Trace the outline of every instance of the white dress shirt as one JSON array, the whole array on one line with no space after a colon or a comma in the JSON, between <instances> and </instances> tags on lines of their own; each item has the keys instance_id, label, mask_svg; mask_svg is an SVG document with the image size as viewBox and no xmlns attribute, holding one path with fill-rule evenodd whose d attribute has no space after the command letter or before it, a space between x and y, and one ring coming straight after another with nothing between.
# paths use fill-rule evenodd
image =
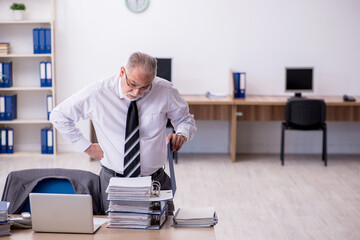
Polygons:
<instances>
[{"instance_id":1,"label":"white dress shirt","mask_svg":"<svg viewBox=\"0 0 360 240\"><path fill-rule=\"evenodd\" d=\"M85 151L91 144L83 135L75 125L75 123L82 119L91 119L93 123L97 136L98 142L104 153L104 157L100 160L102 165L119 173L122 174L124 169L124 149L126 121L128 108L130 101L126 100L121 90L120 77L117 73L111 77L90 85L86 87L70 97L53 109L51 113L50 120L62 135L69 141L77 146L81 151ZM193 115L189 114L189 108L186 102L175 88L172 83L163 79L156 77L152 84L152 89L137 101L137 105L139 118L140 138L140 147L141 175L145 176L153 173L163 166L167 158L166 139L166 125L169 117L176 131L182 133L189 141L193 138L196 128Z\"/></svg>"}]
</instances>

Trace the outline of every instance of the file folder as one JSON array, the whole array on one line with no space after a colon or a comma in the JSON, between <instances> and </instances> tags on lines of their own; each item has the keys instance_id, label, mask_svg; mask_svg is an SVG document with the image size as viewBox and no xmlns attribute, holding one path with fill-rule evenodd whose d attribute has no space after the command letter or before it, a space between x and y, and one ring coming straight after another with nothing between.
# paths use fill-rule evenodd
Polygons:
<instances>
[{"instance_id":1,"label":"file folder","mask_svg":"<svg viewBox=\"0 0 360 240\"><path fill-rule=\"evenodd\" d=\"M10 88L12 85L12 62L3 62L2 64L3 68L2 72L3 80L2 85L3 83L3 87L8 88Z\"/></svg>"},{"instance_id":2,"label":"file folder","mask_svg":"<svg viewBox=\"0 0 360 240\"><path fill-rule=\"evenodd\" d=\"M46 78L45 76L46 84L44 84L48 87L52 87L52 63L50 62L45 62L46 68L45 72L46 74Z\"/></svg>"},{"instance_id":3,"label":"file folder","mask_svg":"<svg viewBox=\"0 0 360 240\"><path fill-rule=\"evenodd\" d=\"M0 88L3 87L4 87L3 74L3 64L4 63L0 62Z\"/></svg>"},{"instance_id":4,"label":"file folder","mask_svg":"<svg viewBox=\"0 0 360 240\"><path fill-rule=\"evenodd\" d=\"M34 28L33 31L33 50L34 54L38 54L40 53L39 42L39 30L38 28Z\"/></svg>"},{"instance_id":5,"label":"file folder","mask_svg":"<svg viewBox=\"0 0 360 240\"><path fill-rule=\"evenodd\" d=\"M234 89L234 98L240 98L240 73L238 72L233 72L233 77L234 87L233 91Z\"/></svg>"},{"instance_id":6,"label":"file folder","mask_svg":"<svg viewBox=\"0 0 360 240\"><path fill-rule=\"evenodd\" d=\"M51 95L47 95L47 119L50 120L50 114L53 108L53 96Z\"/></svg>"},{"instance_id":7,"label":"file folder","mask_svg":"<svg viewBox=\"0 0 360 240\"><path fill-rule=\"evenodd\" d=\"M53 154L53 129L47 129L47 154Z\"/></svg>"},{"instance_id":8,"label":"file folder","mask_svg":"<svg viewBox=\"0 0 360 240\"><path fill-rule=\"evenodd\" d=\"M46 154L47 152L47 129L41 129L41 152L42 154Z\"/></svg>"},{"instance_id":9,"label":"file folder","mask_svg":"<svg viewBox=\"0 0 360 240\"><path fill-rule=\"evenodd\" d=\"M46 48L45 52L49 54L51 53L51 29L49 28L44 29L45 31L45 48Z\"/></svg>"},{"instance_id":10,"label":"file folder","mask_svg":"<svg viewBox=\"0 0 360 240\"><path fill-rule=\"evenodd\" d=\"M0 96L0 120L3 121L5 120L5 96Z\"/></svg>"},{"instance_id":11,"label":"file folder","mask_svg":"<svg viewBox=\"0 0 360 240\"><path fill-rule=\"evenodd\" d=\"M40 82L41 87L46 87L46 64L43 60L42 62L41 60L39 68Z\"/></svg>"},{"instance_id":12,"label":"file folder","mask_svg":"<svg viewBox=\"0 0 360 240\"><path fill-rule=\"evenodd\" d=\"M6 129L0 129L1 137L1 153L6 153L7 151L7 133Z\"/></svg>"},{"instance_id":13,"label":"file folder","mask_svg":"<svg viewBox=\"0 0 360 240\"><path fill-rule=\"evenodd\" d=\"M40 30L39 28L39 45L40 51L38 52L42 54L46 53L45 40L45 29L41 28Z\"/></svg>"},{"instance_id":14,"label":"file folder","mask_svg":"<svg viewBox=\"0 0 360 240\"><path fill-rule=\"evenodd\" d=\"M5 96L5 120L13 120L17 118L17 94L10 96Z\"/></svg>"},{"instance_id":15,"label":"file folder","mask_svg":"<svg viewBox=\"0 0 360 240\"><path fill-rule=\"evenodd\" d=\"M245 72L241 72L240 75L240 98L245 98L246 81L246 74Z\"/></svg>"},{"instance_id":16,"label":"file folder","mask_svg":"<svg viewBox=\"0 0 360 240\"><path fill-rule=\"evenodd\" d=\"M13 137L14 137L13 129L7 129L7 153L14 153L14 149L13 147L14 141Z\"/></svg>"}]
</instances>

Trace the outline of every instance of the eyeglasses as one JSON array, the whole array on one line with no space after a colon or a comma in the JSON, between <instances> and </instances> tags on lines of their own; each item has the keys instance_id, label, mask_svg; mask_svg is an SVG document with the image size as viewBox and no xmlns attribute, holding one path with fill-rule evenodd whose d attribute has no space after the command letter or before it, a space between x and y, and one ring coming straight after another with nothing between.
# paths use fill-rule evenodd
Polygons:
<instances>
[{"instance_id":1,"label":"eyeglasses","mask_svg":"<svg viewBox=\"0 0 360 240\"><path fill-rule=\"evenodd\" d=\"M150 91L152 87L152 83L151 83L148 85L143 87L139 87L136 83L131 82L127 77L127 75L125 69L124 70L125 75L126 83L128 86L129 87L133 89L137 89L142 92L146 92Z\"/></svg>"}]
</instances>

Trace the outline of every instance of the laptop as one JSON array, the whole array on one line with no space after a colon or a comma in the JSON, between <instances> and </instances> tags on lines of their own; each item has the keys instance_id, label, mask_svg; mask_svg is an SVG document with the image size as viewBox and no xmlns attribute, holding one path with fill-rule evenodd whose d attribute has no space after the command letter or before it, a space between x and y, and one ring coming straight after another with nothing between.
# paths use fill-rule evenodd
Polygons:
<instances>
[{"instance_id":1,"label":"laptop","mask_svg":"<svg viewBox=\"0 0 360 240\"><path fill-rule=\"evenodd\" d=\"M32 227L35 232L47 232L70 233L94 233L99 228L101 224L94 224L92 203L92 199L90 195L74 194L58 194L36 193L30 193L30 204L32 223Z\"/></svg>"}]
</instances>

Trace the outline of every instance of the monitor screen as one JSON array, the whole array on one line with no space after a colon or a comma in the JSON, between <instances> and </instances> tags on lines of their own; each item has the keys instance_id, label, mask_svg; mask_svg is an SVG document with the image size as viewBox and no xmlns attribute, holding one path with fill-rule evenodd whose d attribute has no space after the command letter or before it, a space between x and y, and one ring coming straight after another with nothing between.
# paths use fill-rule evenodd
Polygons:
<instances>
[{"instance_id":1,"label":"monitor screen","mask_svg":"<svg viewBox=\"0 0 360 240\"><path fill-rule=\"evenodd\" d=\"M313 68L286 68L286 91L298 92L305 91L312 91L313 89Z\"/></svg>"},{"instance_id":2,"label":"monitor screen","mask_svg":"<svg viewBox=\"0 0 360 240\"><path fill-rule=\"evenodd\" d=\"M171 58L156 58L157 62L157 76L165 79L171 82Z\"/></svg>"}]
</instances>

